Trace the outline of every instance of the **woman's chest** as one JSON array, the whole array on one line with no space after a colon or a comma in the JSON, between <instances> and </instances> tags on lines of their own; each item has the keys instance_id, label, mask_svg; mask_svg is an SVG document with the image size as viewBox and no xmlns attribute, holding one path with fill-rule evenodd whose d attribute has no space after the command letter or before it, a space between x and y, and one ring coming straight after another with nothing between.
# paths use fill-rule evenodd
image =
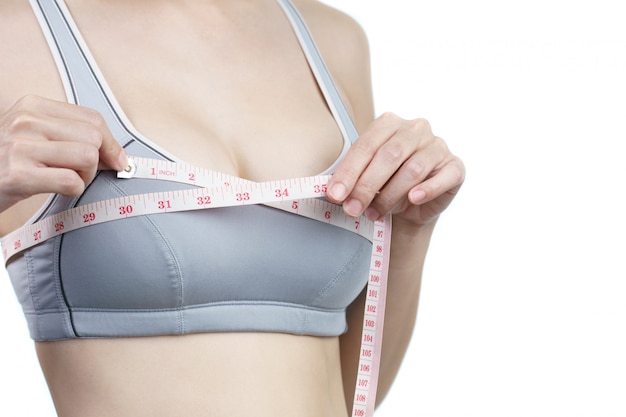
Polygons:
<instances>
[{"instance_id":1,"label":"woman's chest","mask_svg":"<svg viewBox=\"0 0 626 417\"><path fill-rule=\"evenodd\" d=\"M171 18L167 13L157 13L149 19L137 17L132 21L141 23L122 25L114 32L100 19L85 19L82 25L90 28L83 36L122 110L138 131L163 148L188 162L255 180L265 180L317 174L329 167L339 155L343 146L343 140L295 34L284 14L273 0L246 7L226 6L221 9L201 8L194 14L182 12Z\"/></svg>"},{"instance_id":2,"label":"woman's chest","mask_svg":"<svg viewBox=\"0 0 626 417\"><path fill-rule=\"evenodd\" d=\"M337 159L343 147L343 139L291 26L273 1L265 1L255 10L226 10L221 16L203 15L192 18L184 13L168 20L160 13L141 18L115 9L86 9L68 2L86 51L101 76L99 83L107 84L111 100L116 101L124 115L141 135L178 158L196 165L259 181L317 174L325 170ZM20 51L15 60L6 59L6 81L1 105L7 107L24 95L33 94L59 100L66 100L60 71L52 58L51 50L34 18L24 14L23 37L14 44ZM253 19L253 12L263 15Z\"/></svg>"}]
</instances>

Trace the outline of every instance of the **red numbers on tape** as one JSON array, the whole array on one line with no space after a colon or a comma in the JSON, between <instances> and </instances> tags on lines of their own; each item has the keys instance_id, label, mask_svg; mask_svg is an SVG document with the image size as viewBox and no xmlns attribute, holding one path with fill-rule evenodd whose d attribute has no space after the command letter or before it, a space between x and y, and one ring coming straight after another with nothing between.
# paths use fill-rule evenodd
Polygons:
<instances>
[{"instance_id":1,"label":"red numbers on tape","mask_svg":"<svg viewBox=\"0 0 626 417\"><path fill-rule=\"evenodd\" d=\"M83 223L87 223L94 222L96 219L96 213L94 212L91 212L83 214Z\"/></svg>"},{"instance_id":2,"label":"red numbers on tape","mask_svg":"<svg viewBox=\"0 0 626 417\"><path fill-rule=\"evenodd\" d=\"M202 206L206 206L211 204L211 197L209 196L198 196L196 200L198 205Z\"/></svg>"},{"instance_id":3,"label":"red numbers on tape","mask_svg":"<svg viewBox=\"0 0 626 417\"><path fill-rule=\"evenodd\" d=\"M380 363L380 355L382 344L382 329L384 321L384 316L387 276L387 268L389 257L391 221L391 216L387 215L383 221L376 222L373 241L372 254L368 284L366 291L366 302L364 314L361 344L361 352L359 360L357 381L353 406L352 415L366 417L373 416L375 405Z\"/></svg>"},{"instance_id":4,"label":"red numbers on tape","mask_svg":"<svg viewBox=\"0 0 626 417\"><path fill-rule=\"evenodd\" d=\"M158 201L157 204L158 208L162 210L172 208L170 200L166 200L164 201Z\"/></svg>"},{"instance_id":5,"label":"red numbers on tape","mask_svg":"<svg viewBox=\"0 0 626 417\"><path fill-rule=\"evenodd\" d=\"M243 193L236 193L235 195L236 201L241 202L245 202L250 201L251 197L250 198L250 193L246 192L241 192Z\"/></svg>"}]
</instances>

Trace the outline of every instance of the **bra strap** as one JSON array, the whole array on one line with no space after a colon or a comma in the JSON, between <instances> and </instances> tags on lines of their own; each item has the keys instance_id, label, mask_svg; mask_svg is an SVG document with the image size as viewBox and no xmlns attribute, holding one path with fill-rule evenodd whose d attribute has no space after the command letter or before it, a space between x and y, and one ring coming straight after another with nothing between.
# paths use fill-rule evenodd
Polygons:
<instances>
[{"instance_id":1,"label":"bra strap","mask_svg":"<svg viewBox=\"0 0 626 417\"><path fill-rule=\"evenodd\" d=\"M325 99L343 134L352 144L358 137L358 133L350 115L339 93L327 67L324 62L309 30L303 18L296 8L290 0L277 0L290 21L303 50L307 60Z\"/></svg>"},{"instance_id":2,"label":"bra strap","mask_svg":"<svg viewBox=\"0 0 626 417\"><path fill-rule=\"evenodd\" d=\"M125 146L134 139L125 127L110 101L106 87L101 83L102 77L97 68L90 63L94 60L89 56L89 52L63 0L30 0L31 5L38 19L58 68L59 74L63 83L67 100L71 103L97 110L104 118L112 133L121 146Z\"/></svg>"}]
</instances>

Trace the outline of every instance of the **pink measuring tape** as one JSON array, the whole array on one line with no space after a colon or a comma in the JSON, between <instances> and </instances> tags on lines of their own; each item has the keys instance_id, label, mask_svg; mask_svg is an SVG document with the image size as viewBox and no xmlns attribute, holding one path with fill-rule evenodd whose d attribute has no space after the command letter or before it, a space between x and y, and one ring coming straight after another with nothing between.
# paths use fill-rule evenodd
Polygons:
<instances>
[{"instance_id":1,"label":"pink measuring tape","mask_svg":"<svg viewBox=\"0 0 626 417\"><path fill-rule=\"evenodd\" d=\"M137 178L163 180L195 185L200 188L134 195L102 201L81 206L56 214L12 232L2 239L2 249L5 262L18 253L55 236L90 225L142 215L254 204L263 204L337 226L358 234L372 241L372 251L362 332L358 370L352 414L353 417L370 417L374 414L381 351L391 231L391 216L387 215L383 220L373 222L364 216L353 218L346 215L341 207L320 198L326 195L326 185L330 176L318 176L258 183L186 164L159 160L132 157L128 169L118 172L118 178Z\"/></svg>"}]
</instances>

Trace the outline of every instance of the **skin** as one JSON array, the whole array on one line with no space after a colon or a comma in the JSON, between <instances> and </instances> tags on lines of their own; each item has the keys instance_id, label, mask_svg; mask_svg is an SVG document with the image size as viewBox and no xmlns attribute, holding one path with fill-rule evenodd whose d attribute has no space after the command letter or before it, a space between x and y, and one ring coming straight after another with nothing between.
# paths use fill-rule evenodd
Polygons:
<instances>
[{"instance_id":1,"label":"skin","mask_svg":"<svg viewBox=\"0 0 626 417\"><path fill-rule=\"evenodd\" d=\"M334 161L342 146L341 135L319 92L287 21L273 0L189 1L144 0L110 1L67 0L67 4L111 88L133 125L146 137L189 163L259 181L313 175L322 171ZM208 334L138 338L73 340L37 343L38 356L60 416L235 416L252 415L347 416L352 400L360 340L363 305L362 295L348 308L349 331L342 336L325 338L266 333ZM437 217L453 199L464 179L464 165L433 132L425 119L404 120L390 113L374 118L369 71L367 41L361 28L349 17L314 0L296 0L296 4L306 20L361 133L329 184L329 199L341 204L349 215L365 213L373 219L392 211L394 220L386 321L378 400L383 400L400 366L415 323L423 263ZM99 169L123 169L127 160L97 112L67 103L54 62L27 1L9 0L0 3L0 39L12 39L0 44L0 216L0 236L24 224L51 192L78 196Z\"/></svg>"}]
</instances>

